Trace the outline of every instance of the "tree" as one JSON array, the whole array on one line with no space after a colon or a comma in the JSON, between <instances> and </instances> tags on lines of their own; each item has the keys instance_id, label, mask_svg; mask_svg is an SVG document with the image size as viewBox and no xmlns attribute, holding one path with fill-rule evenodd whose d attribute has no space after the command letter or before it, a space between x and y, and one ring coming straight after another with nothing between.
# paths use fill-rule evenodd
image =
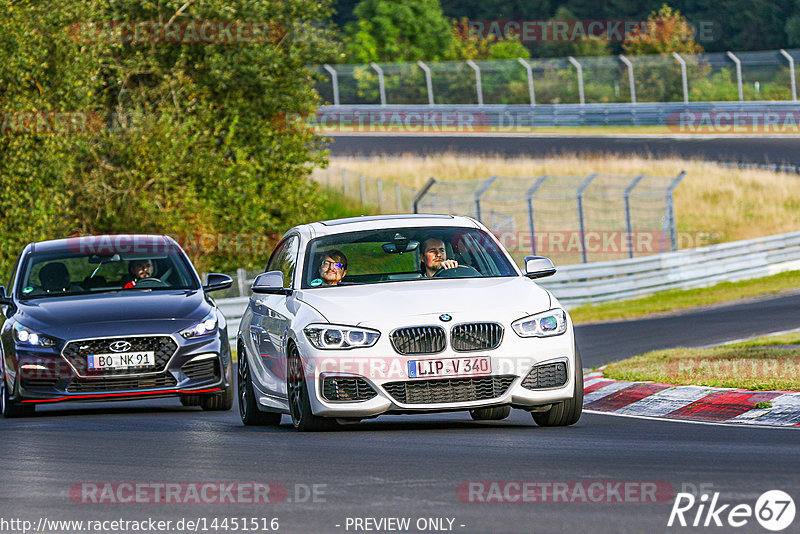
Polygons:
<instances>
[{"instance_id":1,"label":"tree","mask_svg":"<svg viewBox=\"0 0 800 534\"><path fill-rule=\"evenodd\" d=\"M682 54L699 54L703 52L702 47L694 41L693 30L686 18L665 3L659 10L650 14L647 20L649 27L648 31L634 31L628 36L623 45L623 49L626 54L634 55L655 54L667 54L675 52Z\"/></svg>"},{"instance_id":2,"label":"tree","mask_svg":"<svg viewBox=\"0 0 800 534\"><path fill-rule=\"evenodd\" d=\"M662 102L683 100L682 77L681 68L672 54L678 52L687 64L687 77L698 78L706 75L711 71L697 55L703 52L702 47L694 41L692 28L681 14L664 3L659 10L650 14L647 21L649 27L647 31L635 31L629 35L623 45L624 54L631 56L646 55L661 55L658 59L649 58L644 62L637 63L632 57L635 65L637 97L641 100Z\"/></svg>"},{"instance_id":3,"label":"tree","mask_svg":"<svg viewBox=\"0 0 800 534\"><path fill-rule=\"evenodd\" d=\"M0 244L0 266L7 273L8 263L26 241L64 236L70 233L160 232L194 236L225 236L209 257L198 248L189 251L201 269L264 266L266 251L264 241L292 225L320 215L317 190L308 179L311 166L325 164L322 142L301 123L286 124L284 116L312 113L319 105L312 74L303 67L323 60L335 52L330 33L323 25L329 14L327 3L292 0L205 0L201 2L166 0L157 3L141 0L28 3L0 0L6 12L0 37L0 110L90 111L101 116L103 127L77 135L23 135L0 131L0 215L7 226ZM180 42L163 42L154 37L136 41L119 26L98 34L95 28L78 21L176 22L195 27L205 21L229 21L249 27L236 42L194 39L188 31ZM257 37L252 30L258 22L263 30Z\"/></svg>"},{"instance_id":4,"label":"tree","mask_svg":"<svg viewBox=\"0 0 800 534\"><path fill-rule=\"evenodd\" d=\"M458 59L460 46L452 22L444 17L438 0L406 0L399 2L392 0L362 0L354 10L357 20L346 27L345 44L347 60L351 63L437 61Z\"/></svg>"}]
</instances>

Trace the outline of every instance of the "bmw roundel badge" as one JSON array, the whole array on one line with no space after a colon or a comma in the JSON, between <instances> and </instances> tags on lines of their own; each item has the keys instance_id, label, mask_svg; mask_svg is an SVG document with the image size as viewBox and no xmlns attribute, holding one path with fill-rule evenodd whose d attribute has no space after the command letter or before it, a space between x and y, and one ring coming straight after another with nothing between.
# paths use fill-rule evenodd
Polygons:
<instances>
[{"instance_id":1,"label":"bmw roundel badge","mask_svg":"<svg viewBox=\"0 0 800 534\"><path fill-rule=\"evenodd\" d=\"M447 314L443 314L439 316L439 319L444 322L448 322L452 319L451 315Z\"/></svg>"}]
</instances>

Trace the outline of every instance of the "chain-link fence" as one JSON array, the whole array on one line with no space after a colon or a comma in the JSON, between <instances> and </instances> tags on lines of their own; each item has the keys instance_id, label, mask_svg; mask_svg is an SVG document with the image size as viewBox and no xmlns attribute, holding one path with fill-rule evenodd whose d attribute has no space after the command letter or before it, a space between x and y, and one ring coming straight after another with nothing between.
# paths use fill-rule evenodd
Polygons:
<instances>
[{"instance_id":1,"label":"chain-link fence","mask_svg":"<svg viewBox=\"0 0 800 534\"><path fill-rule=\"evenodd\" d=\"M583 176L544 175L536 177L514 177L494 176L479 180L448 182L431 179L420 191L414 203L414 211L418 213L446 213L468 215L478 219L494 233L520 264L526 254L550 256L559 264L612 260L658 253L677 249L677 235L672 194L686 173L682 173L676 177L661 177L645 175L629 176L596 173Z\"/></svg>"},{"instance_id":2,"label":"chain-link fence","mask_svg":"<svg viewBox=\"0 0 800 534\"><path fill-rule=\"evenodd\" d=\"M336 106L344 105L532 104L748 101L797 101L795 64L800 58L800 49L766 51L713 53L694 55L666 54L660 55L583 57L445 62L312 66L312 70L320 74L317 89L323 100Z\"/></svg>"}]
</instances>

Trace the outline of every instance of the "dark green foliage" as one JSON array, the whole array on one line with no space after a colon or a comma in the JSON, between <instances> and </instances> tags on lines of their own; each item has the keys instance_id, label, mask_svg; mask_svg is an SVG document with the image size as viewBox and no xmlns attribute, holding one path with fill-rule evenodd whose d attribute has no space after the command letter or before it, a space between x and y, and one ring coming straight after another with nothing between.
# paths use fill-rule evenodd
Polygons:
<instances>
[{"instance_id":1,"label":"dark green foliage","mask_svg":"<svg viewBox=\"0 0 800 534\"><path fill-rule=\"evenodd\" d=\"M323 25L330 15L326 2L295 0L164 0L157 2L142 0L98 0L35 2L0 0L4 16L0 23L0 108L3 113L42 111L96 113L103 124L89 132L44 134L0 131L0 217L4 223L0 240L0 271L5 273L24 242L76 233L139 232L200 236L245 234L244 241L271 239L289 226L322 215L319 193L307 178L312 166L325 163L322 141L298 126L286 127L286 113L310 113L318 104L311 74L302 66L322 62L336 53L330 34ZM76 36L74 23L90 21L167 21L174 17L176 21L270 21L269 39L231 43L183 42L129 42ZM264 264L263 249L224 247L223 254L194 256L200 268L228 269Z\"/></svg>"}]
</instances>

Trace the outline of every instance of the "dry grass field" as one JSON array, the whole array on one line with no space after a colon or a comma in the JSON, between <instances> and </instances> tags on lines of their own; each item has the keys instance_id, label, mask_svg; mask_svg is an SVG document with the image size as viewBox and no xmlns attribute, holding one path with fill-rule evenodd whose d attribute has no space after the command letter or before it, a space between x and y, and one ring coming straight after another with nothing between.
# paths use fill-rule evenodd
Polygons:
<instances>
[{"instance_id":1,"label":"dry grass field","mask_svg":"<svg viewBox=\"0 0 800 534\"><path fill-rule=\"evenodd\" d=\"M594 172L635 175L643 173L660 176L675 176L683 169L688 174L674 194L678 232L706 235L702 243L687 240L681 247L738 240L800 230L800 176L763 170L730 168L698 161L605 155L564 156L541 159L466 156L450 154L422 157L409 154L401 157L349 158L331 158L331 166L416 188L420 187L431 177L447 181L470 180L496 175L530 177L544 174L565 175L586 175Z\"/></svg>"}]
</instances>

